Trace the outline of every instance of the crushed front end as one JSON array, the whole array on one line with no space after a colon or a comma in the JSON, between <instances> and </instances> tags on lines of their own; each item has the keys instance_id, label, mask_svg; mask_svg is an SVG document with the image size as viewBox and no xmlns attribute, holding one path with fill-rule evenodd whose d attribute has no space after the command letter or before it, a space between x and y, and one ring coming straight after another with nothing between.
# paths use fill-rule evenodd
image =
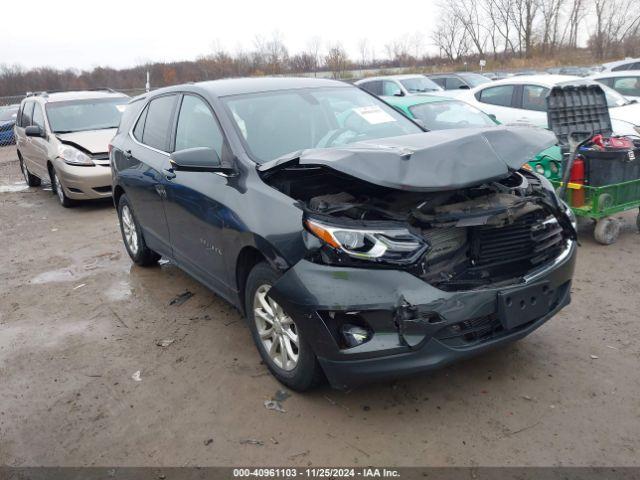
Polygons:
<instances>
[{"instance_id":1,"label":"crushed front end","mask_svg":"<svg viewBox=\"0 0 640 480\"><path fill-rule=\"evenodd\" d=\"M267 179L270 185L297 200L304 214L306 258L296 263L272 288L270 295L296 318L297 325L311 344L331 384L343 388L366 382L433 369L528 335L569 303L576 252L576 231L570 210L558 199L547 179L526 170L509 170L505 175L464 188L418 191L378 186L322 165L294 165L271 173Z\"/></svg>"}]
</instances>

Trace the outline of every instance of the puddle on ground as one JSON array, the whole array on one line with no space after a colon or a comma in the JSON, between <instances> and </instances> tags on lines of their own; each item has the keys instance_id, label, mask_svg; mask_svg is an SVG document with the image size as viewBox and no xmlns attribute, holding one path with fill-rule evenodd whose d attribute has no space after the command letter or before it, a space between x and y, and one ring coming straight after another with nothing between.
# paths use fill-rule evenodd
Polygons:
<instances>
[{"instance_id":1,"label":"puddle on ground","mask_svg":"<svg viewBox=\"0 0 640 480\"><path fill-rule=\"evenodd\" d=\"M104 293L106 297L110 300L115 301L120 301L125 300L131 296L132 292L132 288L128 280L122 280L110 286Z\"/></svg>"},{"instance_id":2,"label":"puddle on ground","mask_svg":"<svg viewBox=\"0 0 640 480\"><path fill-rule=\"evenodd\" d=\"M29 189L29 186L24 182L15 182L14 184L10 185L0 185L0 193L12 193L24 191Z\"/></svg>"},{"instance_id":3,"label":"puddle on ground","mask_svg":"<svg viewBox=\"0 0 640 480\"><path fill-rule=\"evenodd\" d=\"M76 264L53 270L40 273L34 277L28 282L31 284L45 284L55 282L65 282L76 281L88 276L93 275L94 271L98 270L102 272L106 269L113 270L116 261L121 258L121 254L117 252L106 252L93 257L81 260Z\"/></svg>"}]
</instances>

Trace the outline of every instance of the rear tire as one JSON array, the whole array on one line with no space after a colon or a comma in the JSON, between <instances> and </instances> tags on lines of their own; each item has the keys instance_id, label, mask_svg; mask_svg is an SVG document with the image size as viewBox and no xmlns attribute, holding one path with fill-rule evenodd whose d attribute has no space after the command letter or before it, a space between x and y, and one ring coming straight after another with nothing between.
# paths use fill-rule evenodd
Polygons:
<instances>
[{"instance_id":1,"label":"rear tire","mask_svg":"<svg viewBox=\"0 0 640 480\"><path fill-rule=\"evenodd\" d=\"M123 194L119 200L117 209L121 233L126 250L133 262L138 265L143 267L155 265L161 257L158 253L148 248L144 239L141 228L134 214L131 206L125 194Z\"/></svg>"},{"instance_id":2,"label":"rear tire","mask_svg":"<svg viewBox=\"0 0 640 480\"><path fill-rule=\"evenodd\" d=\"M246 281L245 294L245 311L251 333L257 348L264 362L274 377L283 384L292 389L298 391L308 390L320 384L324 377L314 352L297 327L293 318L286 314L278 304L264 295L278 280L279 274L269 266L265 261L256 265L251 271ZM270 321L265 321L264 313L277 312ZM282 348L283 344L286 353L291 348L293 355L282 356ZM259 297L266 301L265 309L260 307ZM273 350L267 348L269 343L276 345ZM297 344L290 339L297 338Z\"/></svg>"},{"instance_id":3,"label":"rear tire","mask_svg":"<svg viewBox=\"0 0 640 480\"><path fill-rule=\"evenodd\" d=\"M18 152L18 155L21 171L26 182L29 187L35 187L41 185L41 179L30 173L21 155Z\"/></svg>"},{"instance_id":4,"label":"rear tire","mask_svg":"<svg viewBox=\"0 0 640 480\"><path fill-rule=\"evenodd\" d=\"M611 217L605 217L598 220L594 232L594 237L597 242L606 245L610 245L616 242L619 236L621 228L618 219Z\"/></svg>"},{"instance_id":5,"label":"rear tire","mask_svg":"<svg viewBox=\"0 0 640 480\"><path fill-rule=\"evenodd\" d=\"M52 191L56 196L63 207L68 208L72 207L76 205L76 201L68 197L65 193L55 168L51 167L50 171Z\"/></svg>"}]
</instances>

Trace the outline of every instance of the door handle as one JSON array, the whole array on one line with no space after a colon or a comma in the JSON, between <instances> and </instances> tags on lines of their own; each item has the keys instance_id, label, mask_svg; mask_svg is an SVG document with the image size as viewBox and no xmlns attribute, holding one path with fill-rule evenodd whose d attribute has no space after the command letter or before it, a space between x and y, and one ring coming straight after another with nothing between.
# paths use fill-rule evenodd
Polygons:
<instances>
[{"instance_id":1,"label":"door handle","mask_svg":"<svg viewBox=\"0 0 640 480\"><path fill-rule=\"evenodd\" d=\"M173 168L164 168L163 171L166 179L168 180L172 180L176 178L176 174Z\"/></svg>"}]
</instances>

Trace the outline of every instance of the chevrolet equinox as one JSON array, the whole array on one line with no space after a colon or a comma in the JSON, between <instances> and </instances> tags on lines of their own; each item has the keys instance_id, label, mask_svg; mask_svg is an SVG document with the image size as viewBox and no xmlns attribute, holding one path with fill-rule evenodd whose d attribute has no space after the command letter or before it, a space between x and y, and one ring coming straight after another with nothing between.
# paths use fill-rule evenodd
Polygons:
<instances>
[{"instance_id":1,"label":"chevrolet equinox","mask_svg":"<svg viewBox=\"0 0 640 480\"><path fill-rule=\"evenodd\" d=\"M147 267L164 255L244 313L258 351L275 378L293 389L306 390L325 378L338 388L437 368L528 335L569 303L576 252L574 217L546 179L521 167L538 152L556 142L554 135L546 130L521 127L488 127L427 132L369 93L338 81L315 79L257 78L222 80L168 87L131 100L110 147L114 197L126 249L134 262Z\"/></svg>"}]
</instances>

